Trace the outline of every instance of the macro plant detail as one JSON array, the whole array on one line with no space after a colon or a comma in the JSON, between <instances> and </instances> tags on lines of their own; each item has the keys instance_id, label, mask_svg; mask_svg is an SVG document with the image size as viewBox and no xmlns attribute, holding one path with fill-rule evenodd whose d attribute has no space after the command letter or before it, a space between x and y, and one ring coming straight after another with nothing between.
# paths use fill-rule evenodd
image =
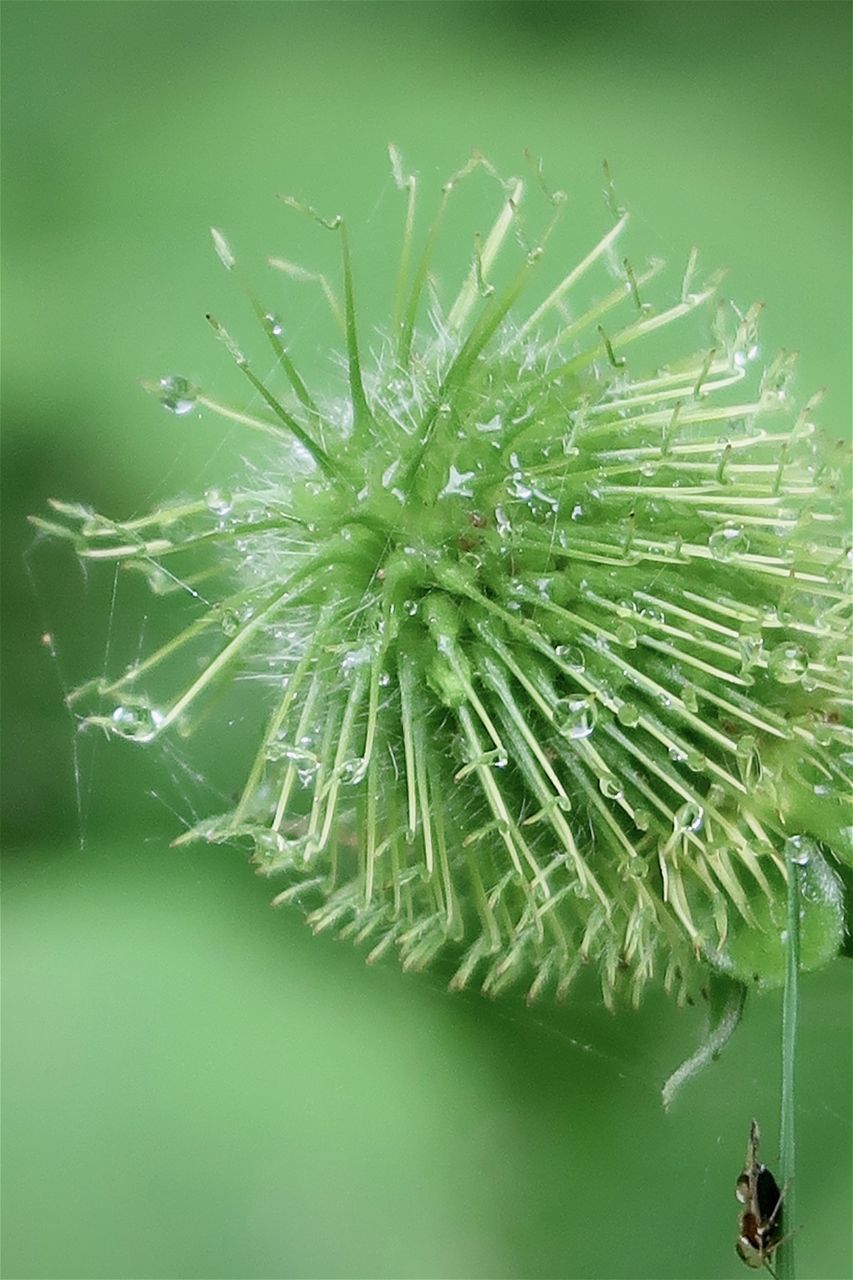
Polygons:
<instances>
[{"instance_id":1,"label":"macro plant detail","mask_svg":"<svg viewBox=\"0 0 853 1280\"><path fill-rule=\"evenodd\" d=\"M198 614L181 633L116 677L97 678L70 696L84 724L146 745L175 730L191 735L200 707L225 685L261 679L269 700L254 759L233 809L202 821L176 841L246 842L259 871L282 882L275 902L300 904L312 926L367 944L370 960L395 950L406 969L422 969L445 953L456 958L451 985L565 994L582 965L596 969L608 1005L621 993L636 1003L656 975L682 998L704 986L709 970L742 981L783 981L787 856L801 868L801 964L812 968L837 953L844 925L841 883L833 863L851 861L849 814L850 553L841 486L847 457L816 429L817 399L795 400L790 352L760 363L756 306L742 312L720 297L721 275L699 280L695 249L679 282L656 304L648 287L665 274L659 260L635 268L620 249L629 219L607 187L608 227L552 288L540 284L566 203L536 176L547 225L537 240L522 215L523 182L501 182L494 225L480 240L456 295L442 304L432 267L447 208L461 182L477 167L500 181L479 156L445 185L422 243L418 234L418 183L392 150L393 173L405 204L393 317L368 357L357 306L347 226L286 199L340 239L344 300L319 280L344 333L346 393L324 397L309 389L292 361L282 320L249 295L275 361L265 377L216 318L207 319L252 390L252 409L224 405L179 376L152 387L171 413L214 412L266 436L264 465L241 482L122 521L64 501L38 526L71 539L81 557L143 570L156 593L189 592ZM199 658L196 676L168 689L169 665L188 652ZM213 242L224 268L238 275L230 243L217 230Z\"/></svg>"}]
</instances>

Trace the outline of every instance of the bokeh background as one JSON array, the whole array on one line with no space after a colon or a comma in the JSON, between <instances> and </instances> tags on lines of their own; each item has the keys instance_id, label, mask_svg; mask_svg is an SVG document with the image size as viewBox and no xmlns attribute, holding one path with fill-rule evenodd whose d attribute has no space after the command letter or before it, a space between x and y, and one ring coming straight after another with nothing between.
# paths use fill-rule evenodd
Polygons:
<instances>
[{"instance_id":1,"label":"bokeh background","mask_svg":"<svg viewBox=\"0 0 853 1280\"><path fill-rule=\"evenodd\" d=\"M239 733L155 754L77 736L62 695L125 647L168 629L134 583L79 571L66 547L39 539L25 519L56 495L120 515L231 475L254 442L208 420L169 418L137 381L180 371L225 395L233 375L202 318L209 309L247 330L248 313L210 250L208 226L222 227L268 299L285 294L302 366L315 378L329 377L329 330L315 293L264 273L268 252L334 272L330 243L273 199L287 191L349 216L355 239L362 316L381 324L400 209L384 150L394 140L428 192L479 147L504 174L522 169L524 147L545 157L548 180L569 191L581 246L600 224L601 159L606 156L639 227L640 249L682 261L695 240L706 266L728 265L731 296L766 302L763 344L801 349L799 391L829 388L820 419L837 436L850 433L850 6L845 3L35 3L7 0L3 13L4 499L4 1277L735 1277L735 1187L752 1115L762 1120L769 1164L776 1160L780 999L757 997L724 1057L663 1114L659 1085L700 1038L704 1017L653 995L640 1012L602 1013L590 986L560 1009L446 995L441 976L403 977L392 964L369 970L354 949L309 935L298 915L269 911L270 890L235 851L168 847L239 753ZM850 961L803 979L799 1081L799 1276L821 1280L851 1275ZM495 194L474 179L475 203Z\"/></svg>"}]
</instances>

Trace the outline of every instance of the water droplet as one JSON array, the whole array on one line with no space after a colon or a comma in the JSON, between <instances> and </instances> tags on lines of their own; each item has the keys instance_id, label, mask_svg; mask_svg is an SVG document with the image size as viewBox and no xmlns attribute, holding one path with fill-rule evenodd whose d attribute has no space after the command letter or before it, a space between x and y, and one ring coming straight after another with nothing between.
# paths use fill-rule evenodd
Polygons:
<instances>
[{"instance_id":1,"label":"water droplet","mask_svg":"<svg viewBox=\"0 0 853 1280\"><path fill-rule=\"evenodd\" d=\"M234 609L223 609L220 615L220 626L225 636L229 638L235 636L240 629L241 622L239 614Z\"/></svg>"},{"instance_id":2,"label":"water droplet","mask_svg":"<svg viewBox=\"0 0 853 1280\"><path fill-rule=\"evenodd\" d=\"M665 623L666 619L664 613L658 608L651 606L646 606L640 612L640 617L646 619L652 623Z\"/></svg>"},{"instance_id":3,"label":"water droplet","mask_svg":"<svg viewBox=\"0 0 853 1280\"><path fill-rule=\"evenodd\" d=\"M341 661L341 674L346 675L368 664L372 661L374 650L370 644L364 644L359 647L347 650Z\"/></svg>"},{"instance_id":4,"label":"water droplet","mask_svg":"<svg viewBox=\"0 0 853 1280\"><path fill-rule=\"evenodd\" d=\"M616 800L622 797L623 790L615 775L608 773L604 773L599 779L599 788L602 794L607 798Z\"/></svg>"},{"instance_id":5,"label":"water droplet","mask_svg":"<svg viewBox=\"0 0 853 1280\"><path fill-rule=\"evenodd\" d=\"M315 753L310 750L311 740L306 739L296 744L284 738L275 738L265 746L265 758L272 763L283 761L296 766L297 778L302 786L308 786L319 768L319 760Z\"/></svg>"},{"instance_id":6,"label":"water droplet","mask_svg":"<svg viewBox=\"0 0 853 1280\"><path fill-rule=\"evenodd\" d=\"M585 666L585 658L582 650L576 646L566 645L558 645L555 649L556 655L561 658L566 665L577 671L582 671Z\"/></svg>"},{"instance_id":7,"label":"water droplet","mask_svg":"<svg viewBox=\"0 0 853 1280\"><path fill-rule=\"evenodd\" d=\"M706 759L703 753L695 748L690 748L684 758L684 762L688 770L694 773L698 773L703 772L706 766Z\"/></svg>"},{"instance_id":8,"label":"water droplet","mask_svg":"<svg viewBox=\"0 0 853 1280\"><path fill-rule=\"evenodd\" d=\"M675 812L673 819L673 830L676 835L699 831L704 820L704 811L701 805L693 801L688 801Z\"/></svg>"},{"instance_id":9,"label":"water droplet","mask_svg":"<svg viewBox=\"0 0 853 1280\"><path fill-rule=\"evenodd\" d=\"M708 546L713 557L720 561L727 561L748 551L749 541L742 527L735 525L727 525L713 532L708 539Z\"/></svg>"},{"instance_id":10,"label":"water droplet","mask_svg":"<svg viewBox=\"0 0 853 1280\"><path fill-rule=\"evenodd\" d=\"M233 507L233 497L227 489L214 486L206 490L204 496L207 507L214 514L222 516L228 515Z\"/></svg>"},{"instance_id":11,"label":"water droplet","mask_svg":"<svg viewBox=\"0 0 853 1280\"><path fill-rule=\"evenodd\" d=\"M820 632L831 632L833 628L835 620L835 616L831 610L817 612L813 616L814 625Z\"/></svg>"},{"instance_id":12,"label":"water droplet","mask_svg":"<svg viewBox=\"0 0 853 1280\"><path fill-rule=\"evenodd\" d=\"M620 705L617 711L617 718L620 724L626 727L632 727L636 726L640 718L640 712L634 703L626 702Z\"/></svg>"},{"instance_id":13,"label":"water droplet","mask_svg":"<svg viewBox=\"0 0 853 1280\"><path fill-rule=\"evenodd\" d=\"M456 495L467 497L473 497L473 489L470 482L475 479L476 474L474 471L460 472L455 466L451 464L446 484L439 494L439 498Z\"/></svg>"},{"instance_id":14,"label":"water droplet","mask_svg":"<svg viewBox=\"0 0 853 1280\"><path fill-rule=\"evenodd\" d=\"M110 730L117 736L132 740L145 741L152 738L164 718L160 712L141 699L132 701L128 699L114 709L110 716Z\"/></svg>"},{"instance_id":15,"label":"water droplet","mask_svg":"<svg viewBox=\"0 0 853 1280\"><path fill-rule=\"evenodd\" d=\"M623 646L632 649L637 647L637 630L628 622L621 622L617 627L615 632L618 643Z\"/></svg>"},{"instance_id":16,"label":"water droplet","mask_svg":"<svg viewBox=\"0 0 853 1280\"><path fill-rule=\"evenodd\" d=\"M412 616L416 615L418 611L418 603L414 600L408 599L404 601L403 606L404 611L407 615Z\"/></svg>"},{"instance_id":17,"label":"water droplet","mask_svg":"<svg viewBox=\"0 0 853 1280\"><path fill-rule=\"evenodd\" d=\"M790 857L791 861L800 866L808 865L818 852L815 843L808 837L797 835L786 840L784 848L786 857Z\"/></svg>"},{"instance_id":18,"label":"water droplet","mask_svg":"<svg viewBox=\"0 0 853 1280\"><path fill-rule=\"evenodd\" d=\"M522 472L517 471L513 473L511 482L507 486L507 492L512 496L526 502L533 496L533 490L530 485L525 482Z\"/></svg>"},{"instance_id":19,"label":"water droplet","mask_svg":"<svg viewBox=\"0 0 853 1280\"><path fill-rule=\"evenodd\" d=\"M379 677L379 686L386 689L391 683L391 675L387 672L382 672Z\"/></svg>"},{"instance_id":20,"label":"water droplet","mask_svg":"<svg viewBox=\"0 0 853 1280\"><path fill-rule=\"evenodd\" d=\"M629 857L628 862L628 870L631 875L640 878L644 878L648 875L649 867L647 861L641 856L634 854Z\"/></svg>"},{"instance_id":21,"label":"water droplet","mask_svg":"<svg viewBox=\"0 0 853 1280\"><path fill-rule=\"evenodd\" d=\"M696 690L692 684L686 683L683 687L681 693L681 697L684 704L690 711L694 713L698 711L698 700Z\"/></svg>"},{"instance_id":22,"label":"water droplet","mask_svg":"<svg viewBox=\"0 0 853 1280\"><path fill-rule=\"evenodd\" d=\"M652 816L649 810L641 808L634 811L634 822L637 828L641 831L647 831L651 824Z\"/></svg>"},{"instance_id":23,"label":"water droplet","mask_svg":"<svg viewBox=\"0 0 853 1280\"><path fill-rule=\"evenodd\" d=\"M760 349L757 343L752 343L751 345L745 346L740 346L733 352L733 358L735 365L739 368L745 368L747 364L755 360L760 353Z\"/></svg>"},{"instance_id":24,"label":"water droplet","mask_svg":"<svg viewBox=\"0 0 853 1280\"><path fill-rule=\"evenodd\" d=\"M571 739L584 739L592 733L597 719L597 711L594 702L587 697L571 696L559 700L554 707L554 725L560 733Z\"/></svg>"},{"instance_id":25,"label":"water droplet","mask_svg":"<svg viewBox=\"0 0 853 1280\"><path fill-rule=\"evenodd\" d=\"M498 506L495 509L495 520L498 533L501 538L508 538L512 533L512 527L511 523L502 507Z\"/></svg>"},{"instance_id":26,"label":"water droplet","mask_svg":"<svg viewBox=\"0 0 853 1280\"><path fill-rule=\"evenodd\" d=\"M381 477L381 481L383 488L391 490L393 486L400 468L401 463L400 459L394 459L384 470Z\"/></svg>"},{"instance_id":27,"label":"water droplet","mask_svg":"<svg viewBox=\"0 0 853 1280\"><path fill-rule=\"evenodd\" d=\"M761 635L746 634L740 636L738 640L738 648L740 653L741 663L740 675L743 675L758 663L761 657L763 647Z\"/></svg>"},{"instance_id":28,"label":"water droplet","mask_svg":"<svg viewBox=\"0 0 853 1280\"><path fill-rule=\"evenodd\" d=\"M786 642L773 649L768 655L767 662L770 675L781 684L794 684L801 681L808 667L808 656L806 652L801 646Z\"/></svg>"},{"instance_id":29,"label":"water droplet","mask_svg":"<svg viewBox=\"0 0 853 1280\"><path fill-rule=\"evenodd\" d=\"M487 434L493 434L501 432L503 428L503 423L500 413L496 413L492 418L485 422L478 422L476 425L476 431Z\"/></svg>"},{"instance_id":30,"label":"water droplet","mask_svg":"<svg viewBox=\"0 0 853 1280\"><path fill-rule=\"evenodd\" d=\"M281 338L283 331L283 322L277 313L266 313L265 319L273 336Z\"/></svg>"},{"instance_id":31,"label":"water droplet","mask_svg":"<svg viewBox=\"0 0 853 1280\"><path fill-rule=\"evenodd\" d=\"M752 788L758 785L762 776L762 766L756 739L751 735L744 735L738 742L736 748L736 761L739 774L742 781L747 788Z\"/></svg>"},{"instance_id":32,"label":"water droplet","mask_svg":"<svg viewBox=\"0 0 853 1280\"><path fill-rule=\"evenodd\" d=\"M183 416L192 411L197 399L197 391L185 377L174 375L162 378L159 382L160 392L159 399L164 408L178 416Z\"/></svg>"}]
</instances>

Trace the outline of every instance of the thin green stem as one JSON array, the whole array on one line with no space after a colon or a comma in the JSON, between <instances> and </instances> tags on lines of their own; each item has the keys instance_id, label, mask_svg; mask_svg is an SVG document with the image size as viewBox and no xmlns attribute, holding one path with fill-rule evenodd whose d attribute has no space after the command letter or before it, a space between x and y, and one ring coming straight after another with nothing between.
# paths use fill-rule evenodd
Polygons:
<instances>
[{"instance_id":1,"label":"thin green stem","mask_svg":"<svg viewBox=\"0 0 853 1280\"><path fill-rule=\"evenodd\" d=\"M252 370L245 356L236 346L228 333L215 317L208 315L206 319L225 346L234 361L283 425L302 445L318 465L331 479L340 481L345 479L338 465L301 425L284 407ZM260 424L267 429L267 424ZM250 421L244 417L243 421Z\"/></svg>"},{"instance_id":2,"label":"thin green stem","mask_svg":"<svg viewBox=\"0 0 853 1280\"><path fill-rule=\"evenodd\" d=\"M372 417L365 393L362 377L357 330L352 268L348 237L345 225L342 220L339 224L341 240L345 295L345 309L346 333L350 390L356 429L369 433Z\"/></svg>"},{"instance_id":3,"label":"thin green stem","mask_svg":"<svg viewBox=\"0 0 853 1280\"><path fill-rule=\"evenodd\" d=\"M786 962L782 1017L782 1067L780 1141L780 1180L785 1192L785 1206L786 1233L790 1234L778 1251L778 1280L795 1280L794 1244L796 1191L795 1168L796 1141L795 1136L795 1066L800 938L800 864L797 844L789 839L785 848L787 880L787 913Z\"/></svg>"}]
</instances>

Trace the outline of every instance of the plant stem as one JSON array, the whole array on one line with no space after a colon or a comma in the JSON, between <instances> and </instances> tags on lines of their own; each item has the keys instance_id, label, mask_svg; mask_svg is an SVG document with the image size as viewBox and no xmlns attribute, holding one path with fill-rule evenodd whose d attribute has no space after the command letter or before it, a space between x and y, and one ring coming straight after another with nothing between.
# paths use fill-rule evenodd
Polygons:
<instances>
[{"instance_id":1,"label":"plant stem","mask_svg":"<svg viewBox=\"0 0 853 1280\"><path fill-rule=\"evenodd\" d=\"M786 966L782 1018L782 1072L780 1138L780 1170L781 1184L785 1190L785 1219L790 1237L779 1250L778 1280L794 1280L795 1273L793 1232L796 1228L795 1207L796 1184L795 1175L795 1062L800 940L800 863L794 841L788 841L785 848L787 879L787 919Z\"/></svg>"}]
</instances>

